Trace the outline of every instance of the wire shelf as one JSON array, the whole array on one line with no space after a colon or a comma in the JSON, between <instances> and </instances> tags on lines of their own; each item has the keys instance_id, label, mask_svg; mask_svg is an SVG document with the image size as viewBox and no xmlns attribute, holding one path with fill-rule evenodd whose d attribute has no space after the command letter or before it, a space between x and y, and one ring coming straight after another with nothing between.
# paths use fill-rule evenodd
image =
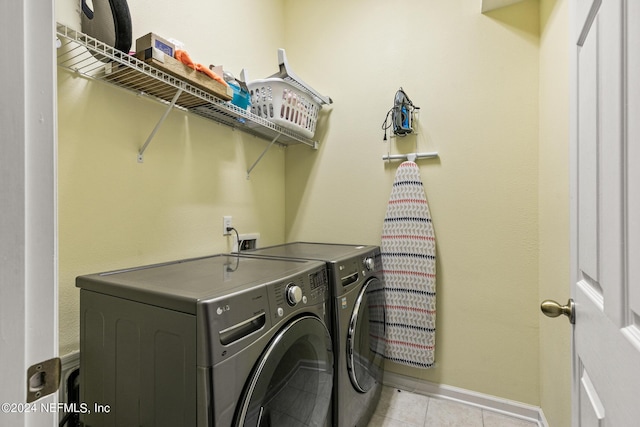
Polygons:
<instances>
[{"instance_id":1,"label":"wire shelf","mask_svg":"<svg viewBox=\"0 0 640 427\"><path fill-rule=\"evenodd\" d=\"M242 109L188 83L162 71L132 56L119 51L94 38L58 23L56 31L61 44L58 50L57 60L58 66L79 74L85 77L102 81L151 97L166 105L181 109L255 136L284 145L301 143L317 149L317 142Z\"/></svg>"}]
</instances>

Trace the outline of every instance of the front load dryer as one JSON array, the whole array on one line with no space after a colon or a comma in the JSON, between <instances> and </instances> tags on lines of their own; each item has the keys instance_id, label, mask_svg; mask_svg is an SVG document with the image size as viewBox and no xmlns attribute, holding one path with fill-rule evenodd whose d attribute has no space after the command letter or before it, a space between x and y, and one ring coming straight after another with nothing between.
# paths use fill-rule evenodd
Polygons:
<instances>
[{"instance_id":1,"label":"front load dryer","mask_svg":"<svg viewBox=\"0 0 640 427\"><path fill-rule=\"evenodd\" d=\"M258 259L239 256L219 255L86 276L77 278L81 301L81 368L80 398L90 409L80 417L83 425L120 427L129 425L242 427L273 426L294 427L331 425L331 406L334 355L329 328L328 278L324 262Z\"/></svg>"},{"instance_id":2,"label":"front load dryer","mask_svg":"<svg viewBox=\"0 0 640 427\"><path fill-rule=\"evenodd\" d=\"M336 373L334 380L334 396L333 400L334 422L335 427L365 427L375 411L381 392L384 359L385 337L384 315L385 305L382 271L380 263L380 249L376 246L296 242L248 251L242 253L252 256L282 259L303 259L324 261L327 266L332 301L334 350Z\"/></svg>"}]
</instances>

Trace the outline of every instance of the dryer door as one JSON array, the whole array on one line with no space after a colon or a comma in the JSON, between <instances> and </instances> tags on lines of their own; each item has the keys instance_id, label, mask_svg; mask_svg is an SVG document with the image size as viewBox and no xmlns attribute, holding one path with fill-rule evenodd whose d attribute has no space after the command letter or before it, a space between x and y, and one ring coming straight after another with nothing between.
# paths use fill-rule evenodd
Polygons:
<instances>
[{"instance_id":1,"label":"dryer door","mask_svg":"<svg viewBox=\"0 0 640 427\"><path fill-rule=\"evenodd\" d=\"M324 426L329 418L333 382L333 351L330 335L324 323L316 317L308 315L296 319L286 325L273 339L254 368L240 400L236 417L235 426L259 427L268 426L289 427Z\"/></svg>"},{"instance_id":2,"label":"dryer door","mask_svg":"<svg viewBox=\"0 0 640 427\"><path fill-rule=\"evenodd\" d=\"M384 321L384 290L381 280L372 277L362 288L355 303L349 325L347 337L347 365L352 384L358 392L366 393L378 382L382 380L385 344Z\"/></svg>"}]
</instances>

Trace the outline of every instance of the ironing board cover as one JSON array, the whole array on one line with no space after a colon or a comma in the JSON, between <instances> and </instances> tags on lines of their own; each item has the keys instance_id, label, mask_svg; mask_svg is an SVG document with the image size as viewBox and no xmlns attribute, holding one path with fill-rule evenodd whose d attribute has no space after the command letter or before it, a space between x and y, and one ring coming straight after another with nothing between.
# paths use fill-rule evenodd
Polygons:
<instances>
[{"instance_id":1,"label":"ironing board cover","mask_svg":"<svg viewBox=\"0 0 640 427\"><path fill-rule=\"evenodd\" d=\"M398 166L384 221L381 245L381 259L385 283L386 313L386 342L385 358L395 362L415 367L426 368L432 367L434 363L436 299L436 247L434 233L429 210L418 166L413 162L407 161Z\"/></svg>"}]
</instances>

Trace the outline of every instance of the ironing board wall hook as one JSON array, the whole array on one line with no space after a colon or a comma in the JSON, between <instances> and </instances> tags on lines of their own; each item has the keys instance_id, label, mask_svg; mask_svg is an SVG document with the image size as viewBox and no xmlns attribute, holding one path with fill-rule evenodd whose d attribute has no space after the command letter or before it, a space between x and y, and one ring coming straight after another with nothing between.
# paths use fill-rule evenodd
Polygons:
<instances>
[{"instance_id":1,"label":"ironing board wall hook","mask_svg":"<svg viewBox=\"0 0 640 427\"><path fill-rule=\"evenodd\" d=\"M412 160L408 157L413 155L413 161L419 159L438 158L439 156L437 152L417 152L419 153L401 154L393 154L395 155L387 154L382 156L382 159L386 161L397 160Z\"/></svg>"}]
</instances>

